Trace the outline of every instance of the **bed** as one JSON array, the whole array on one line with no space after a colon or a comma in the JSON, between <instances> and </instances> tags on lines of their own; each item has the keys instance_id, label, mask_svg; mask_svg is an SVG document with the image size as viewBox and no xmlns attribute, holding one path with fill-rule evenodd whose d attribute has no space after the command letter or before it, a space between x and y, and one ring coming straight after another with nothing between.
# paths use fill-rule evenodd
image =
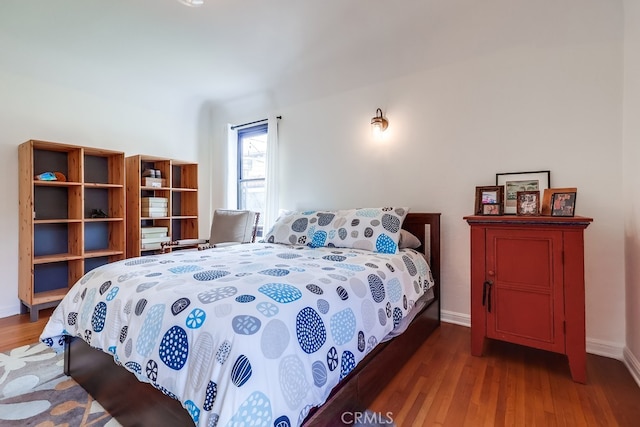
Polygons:
<instances>
[{"instance_id":1,"label":"bed","mask_svg":"<svg viewBox=\"0 0 640 427\"><path fill-rule=\"evenodd\" d=\"M440 274L440 214L408 213L401 226L419 238L421 245L414 250L400 250L398 257L365 250L318 245L297 241L289 247L273 241L202 251L179 251L164 255L126 260L94 270L80 280L57 310L40 339L55 348L65 347L65 373L73 377L123 425L219 425L251 423L258 425L334 425L344 411L362 411L440 322L439 280ZM173 295L163 316L158 314L160 304L152 298L158 287ZM201 279L194 294L187 294L179 284L184 274ZM218 322L230 325L234 333L232 339L213 330L200 327ZM283 325L287 308L292 306L296 324L287 331ZM400 270L412 272L409 287L400 289ZM418 251L429 259L429 271L421 268ZM403 334L384 342L390 332L407 327ZM127 282L135 283L136 293L127 294ZM243 267L238 274L230 269L228 262ZM361 310L349 309L348 300L356 301ZM303 302L302 294L313 296L313 303ZM263 337L252 344L245 340L254 335ZM360 270L369 276L374 281L358 278ZM270 256L275 256L276 263L261 263ZM313 269L321 271L322 276L311 276ZM287 283L283 276L298 277ZM301 355L293 355L289 350L294 347ZM241 389L252 382L259 386ZM254 288L241 288L246 282ZM91 281L101 284L89 288ZM219 391L233 389L235 394Z\"/></svg>"}]
</instances>

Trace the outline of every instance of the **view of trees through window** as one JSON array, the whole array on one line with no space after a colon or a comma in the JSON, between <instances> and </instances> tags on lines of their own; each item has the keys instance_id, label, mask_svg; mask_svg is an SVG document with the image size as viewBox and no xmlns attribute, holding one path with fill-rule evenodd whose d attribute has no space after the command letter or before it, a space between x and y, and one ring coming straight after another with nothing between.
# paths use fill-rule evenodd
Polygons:
<instances>
[{"instance_id":1,"label":"view of trees through window","mask_svg":"<svg viewBox=\"0 0 640 427\"><path fill-rule=\"evenodd\" d=\"M261 216L257 234L262 237L262 230L266 201L266 172L267 124L256 126L238 130L238 209L245 209L260 212Z\"/></svg>"}]
</instances>

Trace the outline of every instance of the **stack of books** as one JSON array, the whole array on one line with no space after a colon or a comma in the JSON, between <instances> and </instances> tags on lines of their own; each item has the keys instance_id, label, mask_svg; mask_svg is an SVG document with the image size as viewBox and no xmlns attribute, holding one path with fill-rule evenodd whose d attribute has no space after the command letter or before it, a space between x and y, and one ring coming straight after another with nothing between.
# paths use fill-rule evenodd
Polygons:
<instances>
[{"instance_id":1,"label":"stack of books","mask_svg":"<svg viewBox=\"0 0 640 427\"><path fill-rule=\"evenodd\" d=\"M141 217L168 217L168 199L163 197L141 197Z\"/></svg>"},{"instance_id":2,"label":"stack of books","mask_svg":"<svg viewBox=\"0 0 640 427\"><path fill-rule=\"evenodd\" d=\"M161 243L170 241L170 237L168 235L168 227L158 226L151 227L141 227L141 250L157 250L161 249Z\"/></svg>"}]
</instances>

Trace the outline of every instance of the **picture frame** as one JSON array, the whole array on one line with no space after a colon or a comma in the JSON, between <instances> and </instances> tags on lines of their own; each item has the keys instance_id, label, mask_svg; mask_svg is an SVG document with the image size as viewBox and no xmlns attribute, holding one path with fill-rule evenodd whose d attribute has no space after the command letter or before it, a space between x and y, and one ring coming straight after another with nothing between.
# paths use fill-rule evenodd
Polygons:
<instances>
[{"instance_id":1,"label":"picture frame","mask_svg":"<svg viewBox=\"0 0 640 427\"><path fill-rule=\"evenodd\" d=\"M577 192L556 192L552 194L551 205L551 216L573 217L575 214L575 205Z\"/></svg>"},{"instance_id":2,"label":"picture frame","mask_svg":"<svg viewBox=\"0 0 640 427\"><path fill-rule=\"evenodd\" d=\"M482 205L482 215L502 215L502 204L496 203L487 203Z\"/></svg>"},{"instance_id":3,"label":"picture frame","mask_svg":"<svg viewBox=\"0 0 640 427\"><path fill-rule=\"evenodd\" d=\"M516 215L525 216L538 216L540 211L540 192L536 190L537 191L517 191L517 204Z\"/></svg>"},{"instance_id":4,"label":"picture frame","mask_svg":"<svg viewBox=\"0 0 640 427\"><path fill-rule=\"evenodd\" d=\"M517 214L517 191L539 191L541 195L545 189L550 188L550 170L543 170L541 171L518 172L496 173L496 185L500 185L504 186L504 214Z\"/></svg>"},{"instance_id":5,"label":"picture frame","mask_svg":"<svg viewBox=\"0 0 640 427\"><path fill-rule=\"evenodd\" d=\"M475 215L503 215L503 198L504 186L476 186L475 203L475 207L474 211ZM489 213L485 213L484 205L492 205L485 210ZM498 213L495 212L497 208Z\"/></svg>"},{"instance_id":6,"label":"picture frame","mask_svg":"<svg viewBox=\"0 0 640 427\"><path fill-rule=\"evenodd\" d=\"M551 216L552 214L551 210L552 198L555 193L577 193L577 187L566 187L564 188L549 188L544 190L541 203L540 211L541 215L546 216Z\"/></svg>"}]
</instances>

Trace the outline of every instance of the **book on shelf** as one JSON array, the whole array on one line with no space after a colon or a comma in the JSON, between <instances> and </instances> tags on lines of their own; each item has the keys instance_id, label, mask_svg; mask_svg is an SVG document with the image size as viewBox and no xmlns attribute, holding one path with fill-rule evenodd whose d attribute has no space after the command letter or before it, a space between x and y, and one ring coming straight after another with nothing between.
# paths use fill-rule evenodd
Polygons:
<instances>
[{"instance_id":1,"label":"book on shelf","mask_svg":"<svg viewBox=\"0 0 640 427\"><path fill-rule=\"evenodd\" d=\"M161 208L166 209L168 208L168 204L167 203L159 202L148 202L146 203L142 203L141 206L143 209L148 208Z\"/></svg>"},{"instance_id":2,"label":"book on shelf","mask_svg":"<svg viewBox=\"0 0 640 427\"><path fill-rule=\"evenodd\" d=\"M142 207L141 210L141 215L147 217L166 217L168 213L168 211L167 207Z\"/></svg>"},{"instance_id":3,"label":"book on shelf","mask_svg":"<svg viewBox=\"0 0 640 427\"><path fill-rule=\"evenodd\" d=\"M147 207L143 206L141 209L144 213L144 211L149 212L165 212L165 214L168 210L166 206L164 207Z\"/></svg>"},{"instance_id":4,"label":"book on shelf","mask_svg":"<svg viewBox=\"0 0 640 427\"><path fill-rule=\"evenodd\" d=\"M140 240L142 244L153 243L158 243L171 241L169 236L162 236L160 237L144 237Z\"/></svg>"},{"instance_id":5,"label":"book on shelf","mask_svg":"<svg viewBox=\"0 0 640 427\"><path fill-rule=\"evenodd\" d=\"M141 244L141 250L160 250L162 247L160 242L156 243L147 243Z\"/></svg>"},{"instance_id":6,"label":"book on shelf","mask_svg":"<svg viewBox=\"0 0 640 427\"><path fill-rule=\"evenodd\" d=\"M142 234L149 233L162 233L160 232L168 233L169 228L165 226L148 226L144 227L141 227L141 230Z\"/></svg>"},{"instance_id":7,"label":"book on shelf","mask_svg":"<svg viewBox=\"0 0 640 427\"><path fill-rule=\"evenodd\" d=\"M162 218L167 217L167 212L166 210L162 212L148 212L142 211L141 215L142 217L151 218Z\"/></svg>"},{"instance_id":8,"label":"book on shelf","mask_svg":"<svg viewBox=\"0 0 640 427\"><path fill-rule=\"evenodd\" d=\"M167 232L159 232L155 233L143 232L141 234L142 239L150 238L165 237L167 236Z\"/></svg>"},{"instance_id":9,"label":"book on shelf","mask_svg":"<svg viewBox=\"0 0 640 427\"><path fill-rule=\"evenodd\" d=\"M142 206L148 206L153 204L167 206L168 204L168 198L162 197L143 197L142 199L141 197L141 202Z\"/></svg>"}]
</instances>

